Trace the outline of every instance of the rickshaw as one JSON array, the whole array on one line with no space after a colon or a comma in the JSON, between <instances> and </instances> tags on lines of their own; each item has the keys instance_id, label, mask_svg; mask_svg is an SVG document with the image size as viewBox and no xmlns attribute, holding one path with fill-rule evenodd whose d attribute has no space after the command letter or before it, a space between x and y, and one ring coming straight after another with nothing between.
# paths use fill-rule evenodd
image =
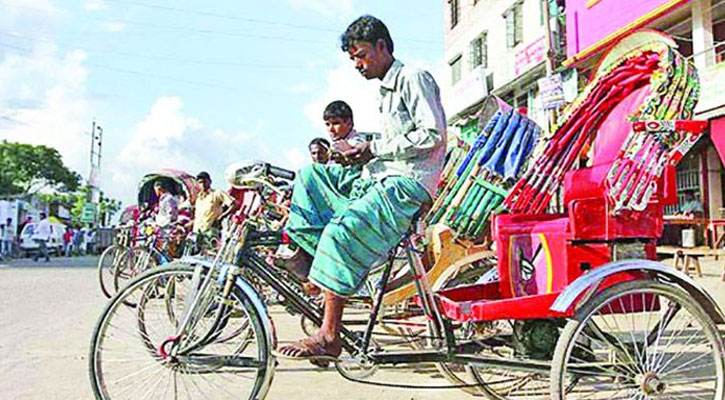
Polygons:
<instances>
[{"instance_id":1,"label":"rickshaw","mask_svg":"<svg viewBox=\"0 0 725 400\"><path fill-rule=\"evenodd\" d=\"M140 181L138 187L138 204L126 207L122 212L113 245L104 250L98 262L98 273L100 286L103 294L110 298L124 282L140 272L149 268L149 263L158 264L164 260L169 261L180 256L181 245L186 238L178 235L170 240L166 237L157 241L159 233L151 224L143 224L150 216L158 200L153 188L154 183L160 180L164 182L172 195L177 196L180 201L185 200L189 206L195 202L198 191L194 177L184 171L172 169L162 169L145 175ZM186 218L193 218L188 208Z\"/></svg>"},{"instance_id":2,"label":"rickshaw","mask_svg":"<svg viewBox=\"0 0 725 400\"><path fill-rule=\"evenodd\" d=\"M415 271L416 299L429 329L425 348L414 350L384 349L371 340L397 250L391 252L365 329L342 326L341 333L344 355L333 361L339 373L349 381L412 389L437 386L373 381L377 366L427 362L466 367L475 381L445 388L476 387L486 398L499 399L545 397L602 399L725 398L725 348L717 325L725 323L722 311L703 287L686 275L655 261L655 241L661 232L663 206L674 200L673 167L702 135L706 123L690 120L698 84L693 67L674 51L674 41L658 33L644 30L625 38L603 58L587 88L561 118L559 128L542 144L537 157L492 214L492 233L497 255L498 280L438 291L432 290L412 233L403 237L400 244ZM265 398L274 374L276 335L267 308L242 273L252 271L314 323L321 324L322 310L265 263L264 252L286 242L285 232L265 229L263 197L257 212L240 211L214 261L189 257L137 277L109 302L93 332L89 361L92 388L97 399L148 398ZM288 171L269 167L249 178L265 186ZM589 161L580 169L581 157L586 154ZM234 263L224 262L233 253Z\"/></svg>"}]
</instances>

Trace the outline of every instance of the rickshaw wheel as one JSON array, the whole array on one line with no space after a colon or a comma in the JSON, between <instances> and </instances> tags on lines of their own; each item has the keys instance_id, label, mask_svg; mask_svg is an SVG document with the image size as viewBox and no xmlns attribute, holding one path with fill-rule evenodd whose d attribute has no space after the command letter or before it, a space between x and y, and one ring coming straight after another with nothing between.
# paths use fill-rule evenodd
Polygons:
<instances>
[{"instance_id":1,"label":"rickshaw wheel","mask_svg":"<svg viewBox=\"0 0 725 400\"><path fill-rule=\"evenodd\" d=\"M490 366L485 367L467 366L467 371L476 383L481 384L476 389L479 393L490 399L500 400L509 399L535 399L548 397L549 387L548 377L544 374ZM479 339L513 336L513 324L508 321L496 321L484 323L472 323L473 335ZM508 360L517 357L513 347L505 345L488 348L483 355L490 357L497 357Z\"/></svg>"},{"instance_id":2,"label":"rickshaw wheel","mask_svg":"<svg viewBox=\"0 0 725 400\"><path fill-rule=\"evenodd\" d=\"M637 280L614 285L597 294L577 311L575 318L568 322L561 334L554 355L550 379L552 399L586 399L673 398L689 397L722 400L724 396L725 349L714 321L690 295L680 287L650 280Z\"/></svg>"}]
</instances>

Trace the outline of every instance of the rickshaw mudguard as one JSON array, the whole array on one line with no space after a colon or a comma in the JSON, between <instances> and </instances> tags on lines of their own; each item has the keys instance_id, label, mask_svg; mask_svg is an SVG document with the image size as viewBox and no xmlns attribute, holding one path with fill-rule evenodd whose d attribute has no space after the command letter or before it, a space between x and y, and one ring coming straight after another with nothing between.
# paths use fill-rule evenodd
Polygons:
<instances>
[{"instance_id":1,"label":"rickshaw mudguard","mask_svg":"<svg viewBox=\"0 0 725 400\"><path fill-rule=\"evenodd\" d=\"M690 294L713 320L717 324L725 323L725 318L720 308L707 292L704 287L685 274L661 263L649 260L624 260L607 264L596 268L578 278L568 286L556 299L549 310L565 314L572 307L578 307L583 294L585 300L597 291L598 287L605 279L621 273L640 271L653 273L668 283L678 285Z\"/></svg>"},{"instance_id":2,"label":"rickshaw mudguard","mask_svg":"<svg viewBox=\"0 0 725 400\"><path fill-rule=\"evenodd\" d=\"M275 369L276 359L273 354L277 344L276 331L271 319L268 314L267 308L256 290L242 277L237 277L235 284L238 289L249 299L259 316L265 331L265 336L268 350L268 356L266 368L268 372L265 377L263 384L256 398L263 399L270 388L273 378ZM178 261L192 265L201 265L211 271L215 261L194 256L185 256ZM220 283L223 284L222 278L226 276L227 271L231 268L239 268L232 263L223 263L219 269Z\"/></svg>"}]
</instances>

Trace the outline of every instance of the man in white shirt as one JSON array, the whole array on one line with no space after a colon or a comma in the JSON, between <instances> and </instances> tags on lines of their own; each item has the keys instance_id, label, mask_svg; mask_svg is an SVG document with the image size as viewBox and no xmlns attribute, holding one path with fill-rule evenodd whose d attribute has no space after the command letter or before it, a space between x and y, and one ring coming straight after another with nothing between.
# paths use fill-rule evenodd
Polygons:
<instances>
[{"instance_id":1,"label":"man in white shirt","mask_svg":"<svg viewBox=\"0 0 725 400\"><path fill-rule=\"evenodd\" d=\"M156 181L154 184L154 189L158 199L158 208L155 221L158 226L162 228L168 228L177 222L178 216L178 200L169 192L165 183L161 181Z\"/></svg>"},{"instance_id":2,"label":"man in white shirt","mask_svg":"<svg viewBox=\"0 0 725 400\"><path fill-rule=\"evenodd\" d=\"M52 233L52 227L50 223L47 218L45 213L40 213L40 220L36 226L34 232L33 236L33 240L37 242L39 247L37 252L35 254L34 261L38 262L37 261L40 256L44 257L48 263L50 260L47 249L47 243Z\"/></svg>"}]
</instances>

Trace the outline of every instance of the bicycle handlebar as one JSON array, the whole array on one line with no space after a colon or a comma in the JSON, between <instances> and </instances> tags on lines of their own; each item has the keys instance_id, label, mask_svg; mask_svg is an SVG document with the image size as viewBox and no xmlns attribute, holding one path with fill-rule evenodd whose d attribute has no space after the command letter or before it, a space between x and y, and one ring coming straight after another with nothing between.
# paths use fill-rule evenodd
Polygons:
<instances>
[{"instance_id":1,"label":"bicycle handlebar","mask_svg":"<svg viewBox=\"0 0 725 400\"><path fill-rule=\"evenodd\" d=\"M271 164L268 164L268 173L273 176L279 178L289 180L294 180L296 173L279 167L272 166Z\"/></svg>"}]
</instances>

